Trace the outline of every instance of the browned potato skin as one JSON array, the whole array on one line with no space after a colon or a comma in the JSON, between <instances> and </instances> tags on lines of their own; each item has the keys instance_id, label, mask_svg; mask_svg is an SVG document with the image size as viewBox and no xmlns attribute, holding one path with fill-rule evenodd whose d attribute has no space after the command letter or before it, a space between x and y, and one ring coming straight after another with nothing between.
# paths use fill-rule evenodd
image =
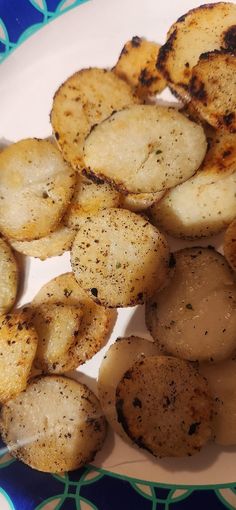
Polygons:
<instances>
[{"instance_id":1,"label":"browned potato skin","mask_svg":"<svg viewBox=\"0 0 236 510\"><path fill-rule=\"evenodd\" d=\"M4 239L0 238L0 302L0 314L7 313L12 307L16 299L18 284L18 266L13 252L10 247Z\"/></svg>"},{"instance_id":2,"label":"browned potato skin","mask_svg":"<svg viewBox=\"0 0 236 510\"><path fill-rule=\"evenodd\" d=\"M124 375L117 387L116 394L116 407L119 420L127 434L138 446L147 450L155 456L162 457L179 457L196 454L211 437L212 417L213 405L206 380L188 362L171 357L159 356L152 356L136 362Z\"/></svg>"},{"instance_id":3,"label":"browned potato skin","mask_svg":"<svg viewBox=\"0 0 236 510\"><path fill-rule=\"evenodd\" d=\"M234 271L236 271L236 218L229 226L226 231L224 239L224 254L227 261Z\"/></svg>"}]
</instances>

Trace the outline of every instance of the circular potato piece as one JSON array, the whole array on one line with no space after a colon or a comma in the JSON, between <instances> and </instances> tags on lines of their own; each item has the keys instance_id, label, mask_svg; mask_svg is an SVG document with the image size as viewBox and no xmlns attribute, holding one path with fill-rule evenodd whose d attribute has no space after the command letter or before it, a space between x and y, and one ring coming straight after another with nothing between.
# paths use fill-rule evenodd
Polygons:
<instances>
[{"instance_id":1,"label":"circular potato piece","mask_svg":"<svg viewBox=\"0 0 236 510\"><path fill-rule=\"evenodd\" d=\"M123 376L117 387L116 394L116 407L118 418L125 431L138 446L147 450L155 456L162 457L179 457L196 454L211 437L212 407L212 401L206 380L188 362L171 357L159 356L154 356L138 360Z\"/></svg>"},{"instance_id":2,"label":"circular potato piece","mask_svg":"<svg viewBox=\"0 0 236 510\"><path fill-rule=\"evenodd\" d=\"M53 232L45 237L36 240L26 241L21 241L9 240L10 244L16 251L25 255L45 260L48 258L61 255L70 249L75 236L75 232L61 223L57 229Z\"/></svg>"},{"instance_id":3,"label":"circular potato piece","mask_svg":"<svg viewBox=\"0 0 236 510\"><path fill-rule=\"evenodd\" d=\"M236 379L236 359L230 359L216 364L202 363L199 367L200 373L207 379L212 396L214 400L213 432L215 442L222 445L236 445L236 388L234 383Z\"/></svg>"},{"instance_id":4,"label":"circular potato piece","mask_svg":"<svg viewBox=\"0 0 236 510\"><path fill-rule=\"evenodd\" d=\"M64 161L58 149L49 140L26 139L6 147L0 154L0 191L1 195L0 208L0 230L7 237L21 241L36 239L46 236L55 230L63 215L72 196L76 180L74 172Z\"/></svg>"},{"instance_id":5,"label":"circular potato piece","mask_svg":"<svg viewBox=\"0 0 236 510\"><path fill-rule=\"evenodd\" d=\"M25 389L30 373L32 364L36 353L38 338L35 330L32 324L24 313L17 312L13 314L1 315L0 320L0 402L3 403L12 398Z\"/></svg>"},{"instance_id":6,"label":"circular potato piece","mask_svg":"<svg viewBox=\"0 0 236 510\"><path fill-rule=\"evenodd\" d=\"M121 201L122 207L131 211L136 212L141 212L146 210L161 199L165 193L164 191L160 191L162 192L150 193L145 193L133 194L123 195L123 199Z\"/></svg>"},{"instance_id":7,"label":"circular potato piece","mask_svg":"<svg viewBox=\"0 0 236 510\"><path fill-rule=\"evenodd\" d=\"M232 132L236 133L236 84L235 80L236 68L236 54L221 51L213 51L201 55L199 61L193 69L189 87L194 107L200 112L201 117L205 119L208 123L216 128L224 128Z\"/></svg>"},{"instance_id":8,"label":"circular potato piece","mask_svg":"<svg viewBox=\"0 0 236 510\"><path fill-rule=\"evenodd\" d=\"M166 43L160 48L159 53L157 66L169 83L177 86L179 90L183 89L183 95L187 88L191 77L191 73L192 69L197 63L201 54L210 51L223 47L227 49L231 49L232 39L230 36L233 32L236 22L236 7L234 3L220 2L219 3L202 5L191 10L177 20L171 27L168 33Z\"/></svg>"},{"instance_id":9,"label":"circular potato piece","mask_svg":"<svg viewBox=\"0 0 236 510\"><path fill-rule=\"evenodd\" d=\"M138 102L131 87L111 71L97 68L90 68L88 69L83 69L71 76L61 85L55 94L51 114L51 121L57 142L62 152L64 159L70 163L75 168L79 167L83 168L83 147L85 138L89 133L93 125L99 123L111 114L115 110L119 110L131 104Z\"/></svg>"},{"instance_id":10,"label":"circular potato piece","mask_svg":"<svg viewBox=\"0 0 236 510\"><path fill-rule=\"evenodd\" d=\"M17 293L18 279L18 269L16 261L11 249L8 245L4 240L0 238L0 314L2 314L9 311L13 305L15 301Z\"/></svg>"},{"instance_id":11,"label":"circular potato piece","mask_svg":"<svg viewBox=\"0 0 236 510\"><path fill-rule=\"evenodd\" d=\"M107 183L99 183L93 182L85 177L78 175L76 188L71 202L68 208L65 218L65 222L67 226L73 229L77 229L78 222L81 215L87 215L96 211L113 207L119 207L121 199L120 193L115 190Z\"/></svg>"},{"instance_id":12,"label":"circular potato piece","mask_svg":"<svg viewBox=\"0 0 236 510\"><path fill-rule=\"evenodd\" d=\"M152 293L156 286L161 287L167 275L169 254L168 246L164 236L143 217L124 209L108 209L82 219L72 247L71 256L72 269L79 284L95 301L109 307L118 307L131 306L145 301Z\"/></svg>"},{"instance_id":13,"label":"circular potato piece","mask_svg":"<svg viewBox=\"0 0 236 510\"><path fill-rule=\"evenodd\" d=\"M116 408L116 388L120 380L126 371L132 366L134 362L146 356L154 356L160 354L156 344L146 339L133 336L125 338L118 338L115 343L111 345L105 355L99 370L98 381L98 394L101 406L106 417L115 432L116 432L125 440L129 439L123 428L117 419Z\"/></svg>"},{"instance_id":14,"label":"circular potato piece","mask_svg":"<svg viewBox=\"0 0 236 510\"><path fill-rule=\"evenodd\" d=\"M205 155L207 147L206 138L202 127L192 122L175 109L154 105L135 105L115 113L92 130L85 141L84 152L85 170L90 178L100 178L108 181L123 192L138 193L159 192L183 182L193 175L199 167Z\"/></svg>"},{"instance_id":15,"label":"circular potato piece","mask_svg":"<svg viewBox=\"0 0 236 510\"><path fill-rule=\"evenodd\" d=\"M83 314L76 345L73 354L76 359L77 366L83 364L100 350L110 333L115 319L115 315L114 311L108 310L101 306L97 305L79 285L72 273L65 273L53 279L44 285L35 297L31 306L35 307L39 307L43 304L56 304L60 303L69 306L74 306L81 310Z\"/></svg>"},{"instance_id":16,"label":"circular potato piece","mask_svg":"<svg viewBox=\"0 0 236 510\"><path fill-rule=\"evenodd\" d=\"M229 226L226 231L224 239L224 254L227 261L234 271L236 271L236 218Z\"/></svg>"},{"instance_id":17,"label":"circular potato piece","mask_svg":"<svg viewBox=\"0 0 236 510\"><path fill-rule=\"evenodd\" d=\"M106 430L106 423L101 411L99 403L96 397L88 387L69 378L61 376L45 376L32 379L25 391L2 407L0 415L0 427L3 440L10 449L13 455L31 467L40 471L49 472L61 472L74 470L93 460L97 451L101 448L105 438Z\"/></svg>"},{"instance_id":18,"label":"circular potato piece","mask_svg":"<svg viewBox=\"0 0 236 510\"><path fill-rule=\"evenodd\" d=\"M126 42L120 54L118 61L113 69L116 74L117 75L128 83L134 88L137 95L142 99L152 96L162 91L166 87L166 82L156 67L156 63L160 45L155 42L144 39L137 36L134 36L131 40Z\"/></svg>"},{"instance_id":19,"label":"circular potato piece","mask_svg":"<svg viewBox=\"0 0 236 510\"><path fill-rule=\"evenodd\" d=\"M79 342L79 333L83 312L78 306L74 306L62 304L51 304L43 304L32 310L32 321L38 335L38 346L35 358L34 364L36 368L40 369L45 373L50 373L59 374L71 370L76 369L78 365L77 356L77 345Z\"/></svg>"},{"instance_id":20,"label":"circular potato piece","mask_svg":"<svg viewBox=\"0 0 236 510\"><path fill-rule=\"evenodd\" d=\"M192 361L199 360L217 361L225 359L230 356L236 347L236 282L232 272L223 256L218 253L213 249L205 248L188 248L174 253L175 266L172 276L163 290L155 293L146 305L146 320L147 326L159 347L166 352L177 357Z\"/></svg>"}]
</instances>

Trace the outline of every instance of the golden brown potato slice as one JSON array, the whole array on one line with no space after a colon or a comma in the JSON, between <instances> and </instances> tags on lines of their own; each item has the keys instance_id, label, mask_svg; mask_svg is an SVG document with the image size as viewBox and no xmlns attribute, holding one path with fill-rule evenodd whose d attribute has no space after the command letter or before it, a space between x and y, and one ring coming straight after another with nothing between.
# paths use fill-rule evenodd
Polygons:
<instances>
[{"instance_id":1,"label":"golden brown potato slice","mask_svg":"<svg viewBox=\"0 0 236 510\"><path fill-rule=\"evenodd\" d=\"M117 188L126 192L137 193L162 191L186 180L194 174L199 167L205 155L207 147L205 134L202 127L192 122L175 109L154 105L136 105L114 114L94 128L86 140L84 148L84 159L88 175L92 178L101 178L110 182Z\"/></svg>"},{"instance_id":2,"label":"golden brown potato slice","mask_svg":"<svg viewBox=\"0 0 236 510\"><path fill-rule=\"evenodd\" d=\"M1 410L0 417L0 427L3 440L10 449L13 455L31 467L40 471L49 472L62 472L76 469L93 460L97 451L101 448L105 438L106 430L106 423L101 411L99 403L96 397L88 387L64 376L45 376L33 379L24 392L4 405Z\"/></svg>"},{"instance_id":3,"label":"golden brown potato slice","mask_svg":"<svg viewBox=\"0 0 236 510\"><path fill-rule=\"evenodd\" d=\"M0 401L1 403L5 402L25 389L36 351L38 339L36 332L32 324L28 320L26 314L17 312L19 313L5 315L1 315L0 320Z\"/></svg>"},{"instance_id":4,"label":"golden brown potato slice","mask_svg":"<svg viewBox=\"0 0 236 510\"><path fill-rule=\"evenodd\" d=\"M165 280L167 274L169 253L168 246L164 236L143 217L124 209L106 209L88 217L81 218L79 228L72 247L71 256L72 269L78 282L85 291L97 302L110 307L118 307L131 306L145 301L147 297L151 295L156 285L161 286Z\"/></svg>"},{"instance_id":5,"label":"golden brown potato slice","mask_svg":"<svg viewBox=\"0 0 236 510\"><path fill-rule=\"evenodd\" d=\"M9 240L11 245L16 251L25 255L38 258L42 260L52 257L62 255L65 251L69 251L71 247L75 234L72 230L61 223L55 231L45 237L36 240L26 241L21 241Z\"/></svg>"},{"instance_id":6,"label":"golden brown potato slice","mask_svg":"<svg viewBox=\"0 0 236 510\"><path fill-rule=\"evenodd\" d=\"M196 110L200 112L201 117L205 119L208 123L216 128L224 128L232 132L236 133L236 84L235 80L236 68L236 54L220 51L213 51L201 55L199 61L193 68L189 88L193 104Z\"/></svg>"},{"instance_id":7,"label":"golden brown potato slice","mask_svg":"<svg viewBox=\"0 0 236 510\"><path fill-rule=\"evenodd\" d=\"M139 212L144 211L160 200L164 195L166 191L159 191L161 192L151 193L143 193L135 194L131 193L123 196L121 200L121 207L122 207L131 211L135 212Z\"/></svg>"},{"instance_id":8,"label":"golden brown potato slice","mask_svg":"<svg viewBox=\"0 0 236 510\"><path fill-rule=\"evenodd\" d=\"M11 249L8 245L4 240L0 238L0 314L2 314L9 311L13 305L15 301L17 293L18 279L18 269L17 264L15 258Z\"/></svg>"},{"instance_id":9,"label":"golden brown potato slice","mask_svg":"<svg viewBox=\"0 0 236 510\"><path fill-rule=\"evenodd\" d=\"M179 90L183 89L183 96L188 86L191 76L192 69L197 63L201 54L210 51L223 47L227 49L231 49L235 48L236 5L233 3L218 2L220 3L202 5L196 8L191 10L177 20L169 30L166 43L160 49L158 59L158 68L166 79L172 85L177 86Z\"/></svg>"},{"instance_id":10,"label":"golden brown potato slice","mask_svg":"<svg viewBox=\"0 0 236 510\"><path fill-rule=\"evenodd\" d=\"M51 121L54 133L65 160L69 162L74 168L83 167L83 149L84 141L93 126L106 118L115 110L119 110L131 104L138 102L130 86L112 72L104 69L94 68L90 68L81 70L68 78L59 88L55 94L53 104L51 115Z\"/></svg>"},{"instance_id":11,"label":"golden brown potato slice","mask_svg":"<svg viewBox=\"0 0 236 510\"><path fill-rule=\"evenodd\" d=\"M43 304L32 310L32 322L38 335L38 345L34 363L35 367L46 373L52 373L59 374L77 368L80 361L76 355L78 351L77 346L80 339L80 328L82 320L83 312L78 306L74 306L62 304Z\"/></svg>"},{"instance_id":12,"label":"golden brown potato slice","mask_svg":"<svg viewBox=\"0 0 236 510\"><path fill-rule=\"evenodd\" d=\"M0 191L1 195L0 208L0 230L8 237L19 241L37 239L47 235L55 230L63 215L72 196L76 180L74 172L64 161L59 151L53 144L46 140L26 139L6 147L0 154Z\"/></svg>"},{"instance_id":13,"label":"golden brown potato slice","mask_svg":"<svg viewBox=\"0 0 236 510\"><path fill-rule=\"evenodd\" d=\"M138 360L124 375L117 387L116 394L116 406L118 418L125 431L138 446L147 450L155 456L162 457L179 457L196 454L210 438L212 433L212 412L213 404L206 381L193 367L190 363L175 358L162 356L154 356Z\"/></svg>"},{"instance_id":14,"label":"golden brown potato slice","mask_svg":"<svg viewBox=\"0 0 236 510\"><path fill-rule=\"evenodd\" d=\"M154 224L161 227L173 236L191 239L201 237L207 237L216 233L223 229L233 220L236 215L236 203L235 199L236 189L236 134L228 133L224 131L214 131L208 129L207 132L209 144L209 149L202 165L197 173L190 179L186 182L167 192L163 199L152 207L150 213Z\"/></svg>"},{"instance_id":15,"label":"golden brown potato slice","mask_svg":"<svg viewBox=\"0 0 236 510\"><path fill-rule=\"evenodd\" d=\"M146 305L146 320L147 326L158 345L163 351L180 358L192 361L199 360L210 360L218 361L228 358L236 348L236 282L232 272L223 256L218 253L213 249L205 248L188 248L174 253L175 265L172 276L163 290L155 293Z\"/></svg>"},{"instance_id":16,"label":"golden brown potato slice","mask_svg":"<svg viewBox=\"0 0 236 510\"><path fill-rule=\"evenodd\" d=\"M82 310L83 314L76 346L73 354L76 358L78 365L82 364L98 352L102 347L111 331L115 318L114 312L96 304L78 284L72 273L65 273L53 279L43 286L39 292L35 297L31 305L38 307L44 304L56 304L60 303L71 306L75 306Z\"/></svg>"},{"instance_id":17,"label":"golden brown potato slice","mask_svg":"<svg viewBox=\"0 0 236 510\"><path fill-rule=\"evenodd\" d=\"M213 429L214 438L216 443L227 446L236 444L236 388L234 382L236 378L236 359L230 359L220 363L214 364L204 363L199 366L200 373L207 379L211 393L214 399L214 406Z\"/></svg>"},{"instance_id":18,"label":"golden brown potato slice","mask_svg":"<svg viewBox=\"0 0 236 510\"><path fill-rule=\"evenodd\" d=\"M106 417L115 432L116 432L127 441L128 437L120 423L118 422L115 403L116 403L116 388L124 374L138 359L142 359L146 356L154 356L159 354L159 350L156 344L146 339L133 336L125 338L118 338L116 342L108 349L100 366L98 378L98 393L101 406Z\"/></svg>"},{"instance_id":19,"label":"golden brown potato slice","mask_svg":"<svg viewBox=\"0 0 236 510\"><path fill-rule=\"evenodd\" d=\"M166 82L156 67L156 63L160 45L156 43L137 36L134 36L130 41L126 42L122 50L117 63L113 69L116 75L128 82L134 89L137 95L143 99L156 94L164 89L166 85Z\"/></svg>"},{"instance_id":20,"label":"golden brown potato slice","mask_svg":"<svg viewBox=\"0 0 236 510\"><path fill-rule=\"evenodd\" d=\"M77 229L77 224L81 215L87 215L93 212L104 209L113 207L117 207L120 205L121 197L120 193L113 189L111 187L108 183L95 183L83 176L78 176L76 188L72 200L65 217L65 221L68 226L73 229Z\"/></svg>"},{"instance_id":21,"label":"golden brown potato slice","mask_svg":"<svg viewBox=\"0 0 236 510\"><path fill-rule=\"evenodd\" d=\"M236 271L236 218L229 226L225 234L224 243L224 254L226 259L234 271Z\"/></svg>"}]
</instances>

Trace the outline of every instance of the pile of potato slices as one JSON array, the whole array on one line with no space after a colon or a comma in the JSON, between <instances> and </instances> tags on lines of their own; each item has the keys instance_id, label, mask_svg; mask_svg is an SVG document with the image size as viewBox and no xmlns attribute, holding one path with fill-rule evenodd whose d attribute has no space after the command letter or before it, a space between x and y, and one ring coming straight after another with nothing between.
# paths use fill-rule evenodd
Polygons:
<instances>
[{"instance_id":1,"label":"pile of potato slices","mask_svg":"<svg viewBox=\"0 0 236 510\"><path fill-rule=\"evenodd\" d=\"M236 374L236 88L235 78L236 58L236 4L220 2L195 8L178 19L171 27L164 46L137 36L126 42L113 69L88 68L79 70L60 85L53 98L51 113L52 137L45 139L25 139L10 145L0 153L0 368L0 429L2 437L12 454L33 468L49 472L62 472L78 468L92 461L104 442L108 423L127 442L144 449L156 457L178 457L196 454L209 440L224 445L236 445L236 396L232 390ZM77 369L101 349L109 337L116 320L116 309L144 304L146 323L151 339L134 336L119 338L108 349L100 367L97 384L98 397L86 386L68 376L68 372ZM20 281L19 254L42 259L61 255L70 250L71 272L62 274L45 284L31 302L21 308L17 307ZM164 106L157 96L167 86L181 102L174 107ZM211 235L224 232L224 256L211 246ZM168 235L184 240L183 248L172 253L172 239ZM209 237L209 246L201 247L202 239Z\"/></svg>"}]
</instances>

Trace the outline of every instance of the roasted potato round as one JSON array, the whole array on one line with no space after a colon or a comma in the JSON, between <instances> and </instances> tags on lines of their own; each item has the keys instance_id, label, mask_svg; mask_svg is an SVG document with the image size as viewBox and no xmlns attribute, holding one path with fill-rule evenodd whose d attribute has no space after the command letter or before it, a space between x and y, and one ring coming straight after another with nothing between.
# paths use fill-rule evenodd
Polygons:
<instances>
[{"instance_id":1,"label":"roasted potato round","mask_svg":"<svg viewBox=\"0 0 236 510\"><path fill-rule=\"evenodd\" d=\"M146 320L147 326L158 345L163 351L178 357L192 361L199 360L210 360L218 361L228 358L236 348L236 281L232 272L223 256L218 253L213 249L205 248L187 248L174 253L175 266L171 277L163 290L155 293L146 305Z\"/></svg>"},{"instance_id":2,"label":"roasted potato round","mask_svg":"<svg viewBox=\"0 0 236 510\"><path fill-rule=\"evenodd\" d=\"M133 336L125 338L118 338L115 343L111 345L105 355L99 370L98 381L98 394L101 406L106 417L115 432L116 432L127 441L128 437L120 423L118 421L116 411L116 388L125 372L132 366L134 362L147 356L152 356L160 353L156 344L146 339Z\"/></svg>"},{"instance_id":3,"label":"roasted potato round","mask_svg":"<svg viewBox=\"0 0 236 510\"><path fill-rule=\"evenodd\" d=\"M136 105L115 113L94 128L85 141L84 152L85 171L91 179L103 179L111 183L119 190L132 193L142 193L159 192L183 182L193 175L199 167L205 155L207 147L206 138L202 127L192 122L175 109L154 105Z\"/></svg>"},{"instance_id":4,"label":"roasted potato round","mask_svg":"<svg viewBox=\"0 0 236 510\"><path fill-rule=\"evenodd\" d=\"M26 241L21 241L9 240L11 245L16 251L25 255L37 258L44 260L51 257L62 255L65 251L69 251L71 247L73 240L75 236L75 232L61 223L55 231L45 237L36 240Z\"/></svg>"},{"instance_id":5,"label":"roasted potato round","mask_svg":"<svg viewBox=\"0 0 236 510\"><path fill-rule=\"evenodd\" d=\"M196 371L190 363L175 358L162 356L152 356L137 361L123 376L117 387L116 394L116 407L118 418L125 431L138 446L147 450L155 456L162 457L180 457L186 455L192 455L198 452L205 443L210 439L212 431L212 412L213 404L206 380Z\"/></svg>"},{"instance_id":6,"label":"roasted potato round","mask_svg":"<svg viewBox=\"0 0 236 510\"><path fill-rule=\"evenodd\" d=\"M10 310L14 303L16 298L17 293L18 281L18 269L16 261L12 251L10 247L4 240L0 238L0 314L6 313Z\"/></svg>"},{"instance_id":7,"label":"roasted potato round","mask_svg":"<svg viewBox=\"0 0 236 510\"><path fill-rule=\"evenodd\" d=\"M229 226L226 231L224 239L224 254L226 259L234 271L236 271L236 218Z\"/></svg>"},{"instance_id":8,"label":"roasted potato round","mask_svg":"<svg viewBox=\"0 0 236 510\"><path fill-rule=\"evenodd\" d=\"M124 208L134 212L141 212L146 210L161 199L164 195L166 191L159 191L161 192L151 193L141 193L137 194L131 193L127 195L123 195L121 199L121 206Z\"/></svg>"},{"instance_id":9,"label":"roasted potato round","mask_svg":"<svg viewBox=\"0 0 236 510\"><path fill-rule=\"evenodd\" d=\"M160 287L167 276L169 252L167 243L163 235L143 217L124 209L107 209L81 219L78 231L73 244L71 254L72 269L78 282L84 290L97 302L110 307L132 306L138 303L143 303L152 293L156 286Z\"/></svg>"},{"instance_id":10,"label":"roasted potato round","mask_svg":"<svg viewBox=\"0 0 236 510\"><path fill-rule=\"evenodd\" d=\"M106 423L101 411L99 403L96 397L88 387L64 376L46 376L33 379L29 384L26 390L14 399L9 400L1 409L0 416L0 428L3 440L11 450L13 455L31 467L43 472L62 472L76 469L93 460L97 451L101 448L105 438L106 430Z\"/></svg>"}]
</instances>

